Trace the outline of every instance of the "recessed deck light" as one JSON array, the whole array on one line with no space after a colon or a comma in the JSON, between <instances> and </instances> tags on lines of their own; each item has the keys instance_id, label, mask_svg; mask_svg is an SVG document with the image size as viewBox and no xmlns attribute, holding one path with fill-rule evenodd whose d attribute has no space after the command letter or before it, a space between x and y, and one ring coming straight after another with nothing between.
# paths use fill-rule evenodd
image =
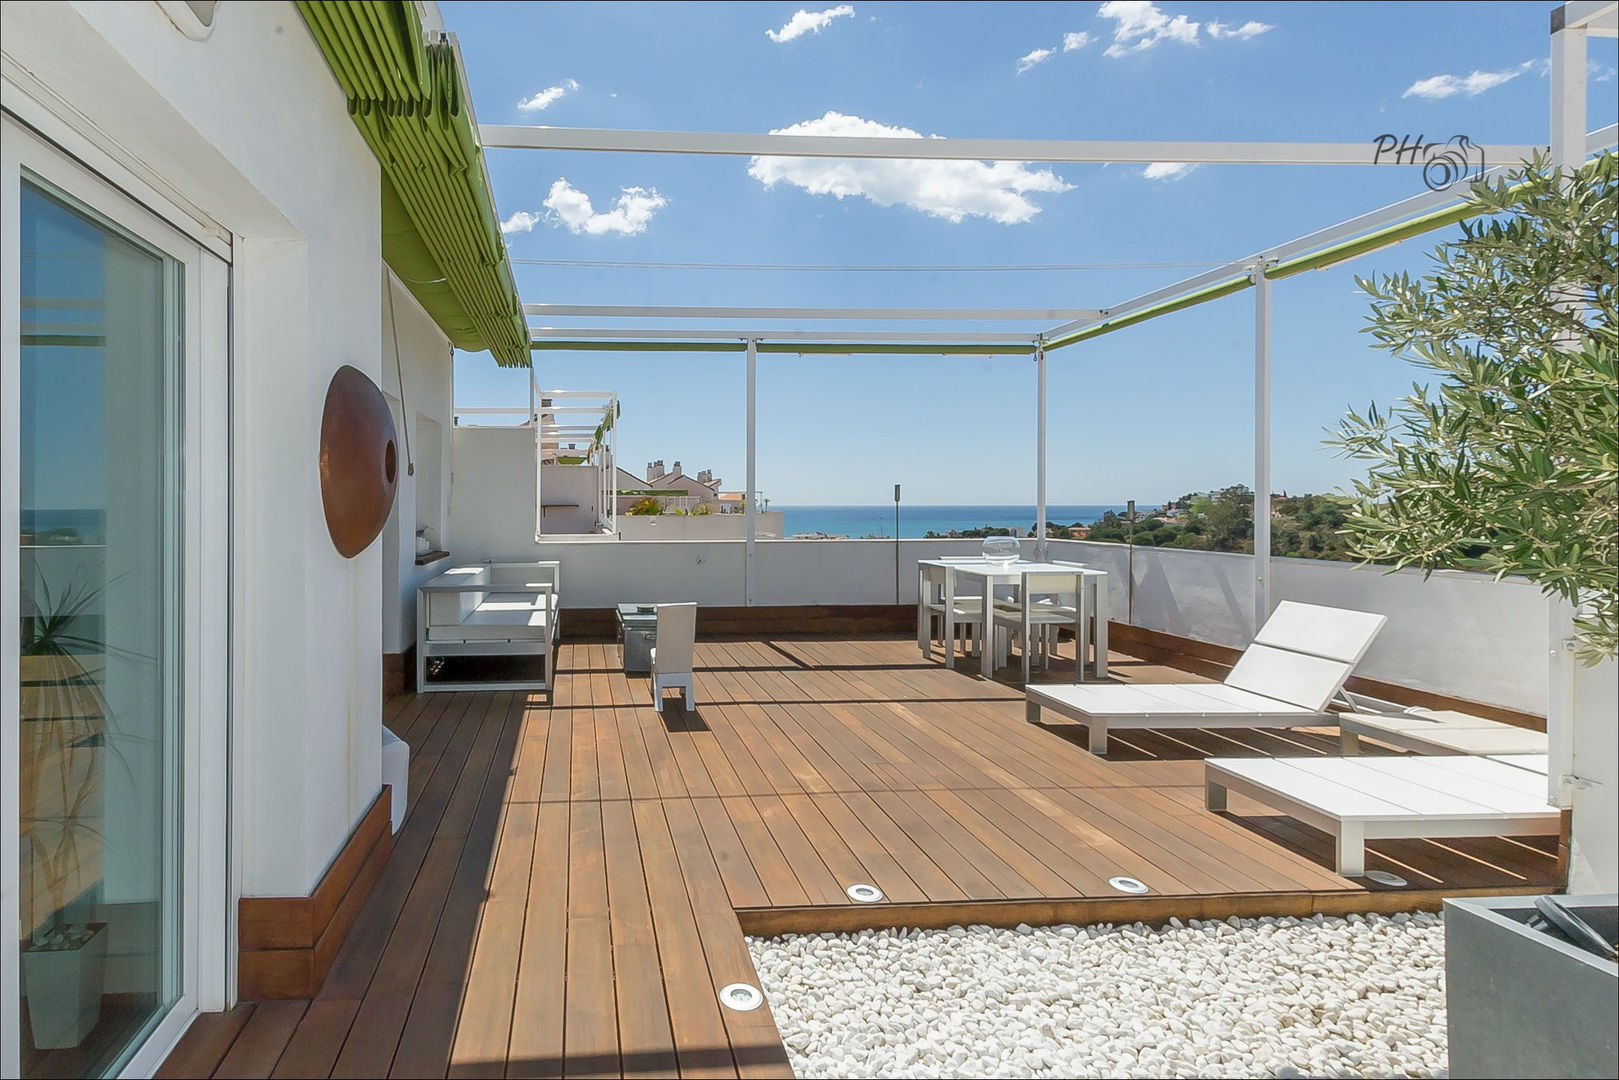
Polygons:
<instances>
[{"instance_id":1,"label":"recessed deck light","mask_svg":"<svg viewBox=\"0 0 1619 1080\"><path fill-rule=\"evenodd\" d=\"M1149 887L1139 880L1125 876L1117 876L1109 879L1109 885L1117 891L1130 894L1144 894L1150 891Z\"/></svg>"},{"instance_id":2,"label":"recessed deck light","mask_svg":"<svg viewBox=\"0 0 1619 1080\"><path fill-rule=\"evenodd\" d=\"M875 885L861 883L851 885L846 889L846 893L850 899L862 903L876 903L884 900L884 894Z\"/></svg>"},{"instance_id":3,"label":"recessed deck light","mask_svg":"<svg viewBox=\"0 0 1619 1080\"><path fill-rule=\"evenodd\" d=\"M752 1011L757 1009L763 1004L764 998L762 993L757 987L743 983L733 983L722 988L719 993L719 999L722 1005L735 1011Z\"/></svg>"},{"instance_id":4,"label":"recessed deck light","mask_svg":"<svg viewBox=\"0 0 1619 1080\"><path fill-rule=\"evenodd\" d=\"M1365 873L1366 879L1375 883L1389 887L1398 888L1406 887L1409 883L1405 878L1391 872L1379 870L1370 870Z\"/></svg>"}]
</instances>

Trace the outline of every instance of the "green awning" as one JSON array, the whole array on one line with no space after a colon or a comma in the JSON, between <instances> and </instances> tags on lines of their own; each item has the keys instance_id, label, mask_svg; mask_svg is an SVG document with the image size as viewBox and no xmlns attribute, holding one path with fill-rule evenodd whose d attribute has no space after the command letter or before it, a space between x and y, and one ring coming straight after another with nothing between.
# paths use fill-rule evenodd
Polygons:
<instances>
[{"instance_id":1,"label":"green awning","mask_svg":"<svg viewBox=\"0 0 1619 1080\"><path fill-rule=\"evenodd\" d=\"M490 194L484 161L453 45L446 39L427 42L414 4L397 0L299 0L297 6L348 98L349 113L379 161L381 172L382 256L456 347L471 351L489 350L503 367L529 366L529 334Z\"/></svg>"}]
</instances>

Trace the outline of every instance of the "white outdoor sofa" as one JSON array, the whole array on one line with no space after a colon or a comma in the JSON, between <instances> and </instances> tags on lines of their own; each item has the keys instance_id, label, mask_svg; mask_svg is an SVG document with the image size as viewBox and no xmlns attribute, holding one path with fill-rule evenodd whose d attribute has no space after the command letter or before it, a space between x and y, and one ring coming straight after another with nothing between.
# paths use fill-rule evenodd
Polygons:
<instances>
[{"instance_id":1,"label":"white outdoor sofa","mask_svg":"<svg viewBox=\"0 0 1619 1080\"><path fill-rule=\"evenodd\" d=\"M1547 803L1546 755L1507 755L1487 758L1456 755L1427 757L1414 755L1370 758L1212 758L1205 761L1206 807L1213 812L1227 810L1228 792L1240 793L1334 836L1336 873L1346 877L1365 876L1364 842L1369 839L1559 834L1561 811Z\"/></svg>"},{"instance_id":2,"label":"white outdoor sofa","mask_svg":"<svg viewBox=\"0 0 1619 1080\"><path fill-rule=\"evenodd\" d=\"M1326 710L1387 620L1380 615L1283 600L1222 683L1067 685L1030 686L1026 691L1026 719L1037 724L1044 708L1087 725L1091 753L1106 754L1109 728L1244 728L1334 725L1337 719Z\"/></svg>"},{"instance_id":3,"label":"white outdoor sofa","mask_svg":"<svg viewBox=\"0 0 1619 1080\"><path fill-rule=\"evenodd\" d=\"M469 690L544 690L549 701L554 682L554 648L558 635L560 596L560 563L552 562L491 562L453 567L418 588L417 616L417 692ZM545 659L545 677L537 680L435 681L427 679L430 657L539 656Z\"/></svg>"}]
</instances>

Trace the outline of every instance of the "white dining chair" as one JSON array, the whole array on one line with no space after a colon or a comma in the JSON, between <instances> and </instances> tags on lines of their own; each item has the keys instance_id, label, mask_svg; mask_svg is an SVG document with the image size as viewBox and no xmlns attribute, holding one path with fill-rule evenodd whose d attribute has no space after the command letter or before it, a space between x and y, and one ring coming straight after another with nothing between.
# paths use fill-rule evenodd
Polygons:
<instances>
[{"instance_id":1,"label":"white dining chair","mask_svg":"<svg viewBox=\"0 0 1619 1080\"><path fill-rule=\"evenodd\" d=\"M652 689L655 709L662 713L665 689L673 687L682 689L684 706L688 710L694 709L693 654L697 605L692 602L657 605L656 642L650 654Z\"/></svg>"},{"instance_id":2,"label":"white dining chair","mask_svg":"<svg viewBox=\"0 0 1619 1080\"><path fill-rule=\"evenodd\" d=\"M1032 674L1032 661L1038 648L1044 663L1049 664L1049 652L1045 646L1045 634L1065 626L1072 627L1076 640L1075 682L1082 681L1084 656L1086 649L1085 615L1085 575L1077 569L1073 571L1029 571L1021 575L1015 600L996 599L992 606L991 621L995 630L1006 628L1020 644L1023 683L1027 684Z\"/></svg>"},{"instance_id":3,"label":"white dining chair","mask_svg":"<svg viewBox=\"0 0 1619 1080\"><path fill-rule=\"evenodd\" d=\"M919 586L922 590L922 602L919 606L918 644L926 658L930 660L934 625L938 624L945 653L946 667L954 667L955 641L958 630L963 634L964 652L982 654L984 638L984 604L982 596L956 595L953 575L948 568L920 564Z\"/></svg>"}]
</instances>

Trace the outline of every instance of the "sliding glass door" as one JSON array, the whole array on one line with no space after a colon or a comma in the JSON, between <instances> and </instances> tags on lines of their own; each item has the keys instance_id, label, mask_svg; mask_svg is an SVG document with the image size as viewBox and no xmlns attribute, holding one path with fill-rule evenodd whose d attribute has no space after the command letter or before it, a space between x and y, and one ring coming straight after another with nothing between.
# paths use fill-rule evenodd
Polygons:
<instances>
[{"instance_id":1,"label":"sliding glass door","mask_svg":"<svg viewBox=\"0 0 1619 1080\"><path fill-rule=\"evenodd\" d=\"M16 1058L0 1065L25 1077L110 1075L121 1070L177 1011L195 1006L198 800L195 681L188 671L188 590L198 587L187 501L189 382L202 347L194 304L224 301L205 294L201 248L34 144L8 129L7 181L6 298L17 334L6 350L5 396L6 519L8 621L6 668L16 672L16 698L6 709L6 798L15 800L15 844L6 870L8 907L15 897L17 937L6 973Z\"/></svg>"}]
</instances>

